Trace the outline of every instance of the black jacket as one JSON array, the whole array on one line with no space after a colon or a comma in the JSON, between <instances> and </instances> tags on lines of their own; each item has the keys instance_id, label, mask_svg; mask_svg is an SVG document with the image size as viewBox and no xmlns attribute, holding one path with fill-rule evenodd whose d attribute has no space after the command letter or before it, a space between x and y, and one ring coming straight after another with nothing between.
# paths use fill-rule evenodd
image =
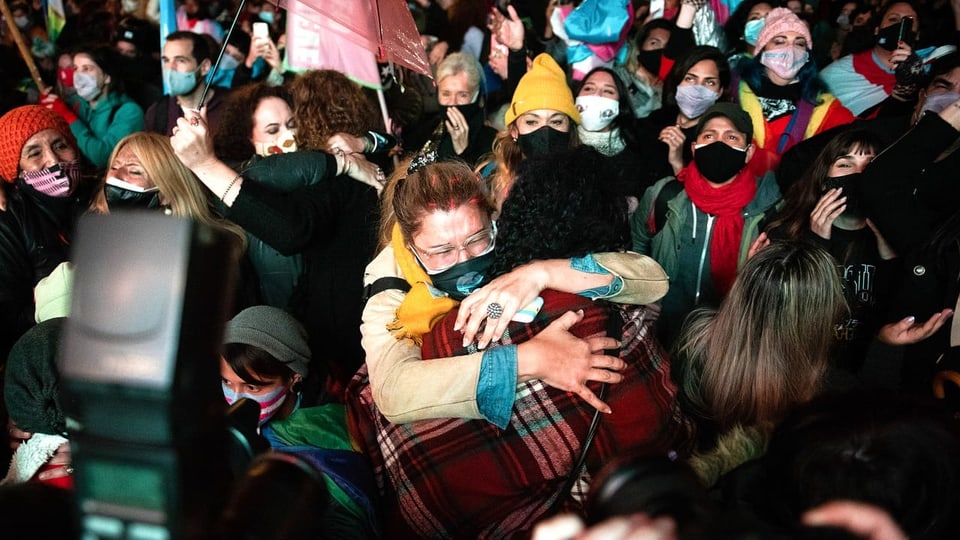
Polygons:
<instances>
[{"instance_id":1,"label":"black jacket","mask_svg":"<svg viewBox=\"0 0 960 540\"><path fill-rule=\"evenodd\" d=\"M336 162L333 156L317 152L296 152L271 156L258 162L242 174L245 179L241 191L231 207L224 209L224 215L284 255L302 253L305 272L294 292L291 310L307 329L312 353L312 368L329 370L335 379L345 383L364 360L360 337L364 269L375 253L379 208L378 198L374 189L351 178L335 176ZM313 179L296 182L303 186L287 193L270 187L265 183L290 184L279 177Z\"/></svg>"},{"instance_id":2,"label":"black jacket","mask_svg":"<svg viewBox=\"0 0 960 540\"><path fill-rule=\"evenodd\" d=\"M0 361L5 360L8 350L24 332L34 325L34 286L58 265L67 260L76 220L89 206L89 187L82 185L78 192L68 198L54 198L38 193L18 179L14 186L7 185L7 210L0 213Z\"/></svg>"}]
</instances>

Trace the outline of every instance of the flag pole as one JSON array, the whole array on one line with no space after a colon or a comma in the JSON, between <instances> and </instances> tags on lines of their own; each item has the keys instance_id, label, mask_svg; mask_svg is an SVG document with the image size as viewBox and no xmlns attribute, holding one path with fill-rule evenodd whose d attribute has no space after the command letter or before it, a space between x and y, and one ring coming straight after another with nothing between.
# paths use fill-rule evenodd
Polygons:
<instances>
[{"instance_id":1,"label":"flag pole","mask_svg":"<svg viewBox=\"0 0 960 540\"><path fill-rule=\"evenodd\" d=\"M41 77L38 69L33 59L32 54L21 33L14 22L12 14L6 0L0 0L0 9L10 31L32 78L40 92L43 93L48 89Z\"/></svg>"},{"instance_id":2,"label":"flag pole","mask_svg":"<svg viewBox=\"0 0 960 540\"><path fill-rule=\"evenodd\" d=\"M207 94L215 77L229 40L237 24L240 14L244 11L246 0L240 0L238 7L232 22L224 37L216 60L206 78L204 90L196 107L198 111L202 108L205 102Z\"/></svg>"}]
</instances>

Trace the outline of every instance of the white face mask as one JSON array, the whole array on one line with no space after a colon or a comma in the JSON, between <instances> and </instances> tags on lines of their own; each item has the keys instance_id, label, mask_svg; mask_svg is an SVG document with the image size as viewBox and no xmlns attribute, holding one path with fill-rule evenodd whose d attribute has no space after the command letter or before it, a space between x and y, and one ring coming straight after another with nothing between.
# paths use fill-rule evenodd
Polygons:
<instances>
[{"instance_id":1,"label":"white face mask","mask_svg":"<svg viewBox=\"0 0 960 540\"><path fill-rule=\"evenodd\" d=\"M275 154L295 152L298 148L295 138L295 130L290 130L273 142L266 143L258 142L254 144L256 154L260 156L265 157Z\"/></svg>"},{"instance_id":2,"label":"white face mask","mask_svg":"<svg viewBox=\"0 0 960 540\"><path fill-rule=\"evenodd\" d=\"M14 20L16 27L22 30L30 26L31 21L29 16L22 16L20 17L14 17Z\"/></svg>"},{"instance_id":3,"label":"white face mask","mask_svg":"<svg viewBox=\"0 0 960 540\"><path fill-rule=\"evenodd\" d=\"M74 75L74 87L78 95L86 101L92 101L99 97L101 93L101 89L97 83L96 77L87 73L76 72Z\"/></svg>"},{"instance_id":4,"label":"white face mask","mask_svg":"<svg viewBox=\"0 0 960 540\"><path fill-rule=\"evenodd\" d=\"M580 96L576 98L576 106L580 113L581 119L581 127L588 131L601 131L608 127L616 118L619 114L619 102L613 99L594 95Z\"/></svg>"},{"instance_id":5,"label":"white face mask","mask_svg":"<svg viewBox=\"0 0 960 540\"><path fill-rule=\"evenodd\" d=\"M122 0L121 5L122 5L122 9L124 13L132 13L136 11L139 6L139 0Z\"/></svg>"},{"instance_id":6,"label":"white face mask","mask_svg":"<svg viewBox=\"0 0 960 540\"><path fill-rule=\"evenodd\" d=\"M799 72L807 62L809 58L809 53L805 49L801 50L795 47L787 47L770 51L765 51L761 54L760 63L769 69L779 77L789 81L793 81Z\"/></svg>"}]
</instances>

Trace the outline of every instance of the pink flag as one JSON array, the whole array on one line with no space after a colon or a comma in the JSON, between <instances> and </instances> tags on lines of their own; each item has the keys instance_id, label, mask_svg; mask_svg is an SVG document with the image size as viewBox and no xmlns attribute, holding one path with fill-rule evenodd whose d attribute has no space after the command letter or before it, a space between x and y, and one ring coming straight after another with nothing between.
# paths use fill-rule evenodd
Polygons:
<instances>
[{"instance_id":1,"label":"pink flag","mask_svg":"<svg viewBox=\"0 0 960 540\"><path fill-rule=\"evenodd\" d=\"M359 84L376 89L383 89L374 53L349 39L350 30L331 18L321 17L309 7L299 2L292 2L288 4L287 41L287 62L294 70L319 69L329 69L340 71Z\"/></svg>"}]
</instances>

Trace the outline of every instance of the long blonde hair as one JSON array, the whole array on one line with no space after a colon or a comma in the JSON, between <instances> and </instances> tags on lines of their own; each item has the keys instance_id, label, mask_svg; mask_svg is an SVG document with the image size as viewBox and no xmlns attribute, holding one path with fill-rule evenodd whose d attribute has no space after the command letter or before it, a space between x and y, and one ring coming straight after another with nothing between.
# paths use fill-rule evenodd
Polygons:
<instances>
[{"instance_id":1,"label":"long blonde hair","mask_svg":"<svg viewBox=\"0 0 960 540\"><path fill-rule=\"evenodd\" d=\"M721 433L738 426L770 428L795 406L812 398L818 391L827 365L835 324L846 308L840 278L833 259L827 252L808 244L799 242L776 242L752 257L741 270L728 295L717 310L701 310L690 315L678 341L681 401L696 415L713 422Z\"/></svg>"},{"instance_id":2,"label":"long blonde hair","mask_svg":"<svg viewBox=\"0 0 960 540\"><path fill-rule=\"evenodd\" d=\"M239 226L218 216L213 209L207 193L200 182L188 168L182 164L173 151L168 137L159 134L147 132L138 132L127 136L117 143L108 161L108 170L120 152L127 147L134 153L150 179L156 184L174 216L190 218L213 229L224 232L233 239L237 250L237 258L246 251L247 239L244 230ZM102 214L108 214L109 210L104 191L107 175L106 173L96 189L90 211Z\"/></svg>"}]
</instances>

